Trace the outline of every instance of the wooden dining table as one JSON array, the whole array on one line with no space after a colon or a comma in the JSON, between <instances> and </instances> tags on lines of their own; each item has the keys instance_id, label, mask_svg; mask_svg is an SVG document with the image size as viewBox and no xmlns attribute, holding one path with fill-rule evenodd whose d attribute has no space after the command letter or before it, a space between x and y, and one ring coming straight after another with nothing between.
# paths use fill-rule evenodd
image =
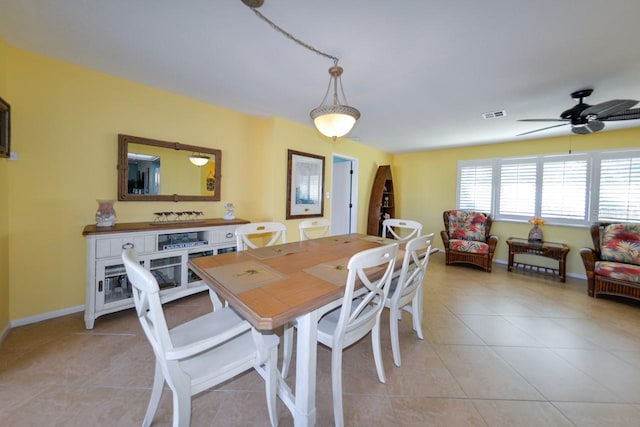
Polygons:
<instances>
[{"instance_id":1,"label":"wooden dining table","mask_svg":"<svg viewBox=\"0 0 640 427\"><path fill-rule=\"evenodd\" d=\"M196 258L189 261L189 267L223 299L258 330L272 331L292 321L296 322L297 330L296 353L295 395L281 376L278 385L278 394L292 414L295 426L314 426L316 419L317 324L323 314L340 305L347 276L347 264L351 256L361 251L398 241L362 234L348 234L283 244L244 251ZM402 255L399 253L395 268L400 269Z\"/></svg>"}]
</instances>

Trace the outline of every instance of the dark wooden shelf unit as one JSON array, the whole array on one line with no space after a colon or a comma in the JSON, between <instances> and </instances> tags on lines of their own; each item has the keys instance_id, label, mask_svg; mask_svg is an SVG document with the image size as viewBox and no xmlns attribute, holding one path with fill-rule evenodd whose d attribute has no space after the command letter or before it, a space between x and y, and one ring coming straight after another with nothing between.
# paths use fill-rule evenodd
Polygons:
<instances>
[{"instance_id":1,"label":"dark wooden shelf unit","mask_svg":"<svg viewBox=\"0 0 640 427\"><path fill-rule=\"evenodd\" d=\"M395 202L393 190L393 183L390 164L379 166L372 186L369 208L367 230L367 234L380 236L382 232L382 222L387 214L389 218L395 218Z\"/></svg>"}]
</instances>

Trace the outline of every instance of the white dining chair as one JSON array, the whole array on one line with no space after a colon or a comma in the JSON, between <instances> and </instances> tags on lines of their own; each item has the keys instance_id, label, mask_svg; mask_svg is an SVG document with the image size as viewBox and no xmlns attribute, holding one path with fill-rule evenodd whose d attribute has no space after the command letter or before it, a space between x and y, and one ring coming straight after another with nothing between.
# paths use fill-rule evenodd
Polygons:
<instances>
[{"instance_id":1,"label":"white dining chair","mask_svg":"<svg viewBox=\"0 0 640 427\"><path fill-rule=\"evenodd\" d=\"M149 427L157 410L165 381L173 393L173 427L188 427L190 422L192 396L215 386L241 373L254 368L265 380L268 411L271 425L276 427L278 423L276 402L277 380L277 349L279 342L277 335L263 335L257 331L231 308L225 307L168 329L160 299L158 284L151 272L142 266L134 249L125 249L122 254L125 269L132 286L135 306L140 323L155 355L155 371L150 401L142 425Z\"/></svg>"},{"instance_id":2,"label":"white dining chair","mask_svg":"<svg viewBox=\"0 0 640 427\"><path fill-rule=\"evenodd\" d=\"M397 278L393 279L389 292L385 301L385 307L389 308L390 334L394 364L401 367L401 360L399 344L398 323L401 319L401 315L403 310L411 314L414 329L419 339L424 339L421 324L423 311L422 309L423 283L431 251L431 244L433 237L433 233L415 238L407 242L400 274Z\"/></svg>"},{"instance_id":3,"label":"white dining chair","mask_svg":"<svg viewBox=\"0 0 640 427\"><path fill-rule=\"evenodd\" d=\"M260 222L256 223L243 224L237 227L235 233L236 236L237 250L242 251L249 249L255 249L259 247L271 246L282 243L286 243L286 228L284 224L276 222ZM262 241L269 239L266 243L259 244L254 241L255 237L262 239Z\"/></svg>"},{"instance_id":4,"label":"white dining chair","mask_svg":"<svg viewBox=\"0 0 640 427\"><path fill-rule=\"evenodd\" d=\"M317 338L319 343L331 348L332 395L333 399L335 425L339 427L344 425L342 390L342 351L360 340L371 332L373 354L379 381L385 384L386 380L381 352L380 333L380 319L389 288L398 250L398 243L387 245L362 251L352 256L347 265L348 274L341 306L325 314L318 323ZM291 357L291 350L285 356L284 364L288 367ZM356 280L363 286L355 290Z\"/></svg>"},{"instance_id":5,"label":"white dining chair","mask_svg":"<svg viewBox=\"0 0 640 427\"><path fill-rule=\"evenodd\" d=\"M328 236L330 232L330 220L323 218L319 218L315 219L310 219L302 221L299 225L300 236L300 240L307 240L324 237Z\"/></svg>"},{"instance_id":6,"label":"white dining chair","mask_svg":"<svg viewBox=\"0 0 640 427\"><path fill-rule=\"evenodd\" d=\"M416 221L403 219L392 218L383 220L382 237L385 238L391 238L396 239L401 242L407 241L420 235L422 231L422 224Z\"/></svg>"}]
</instances>

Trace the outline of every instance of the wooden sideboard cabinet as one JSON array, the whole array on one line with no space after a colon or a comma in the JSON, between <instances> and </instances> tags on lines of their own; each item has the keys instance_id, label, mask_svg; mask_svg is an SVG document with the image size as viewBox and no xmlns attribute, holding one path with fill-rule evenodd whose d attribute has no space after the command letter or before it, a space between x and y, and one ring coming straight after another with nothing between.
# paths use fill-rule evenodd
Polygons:
<instances>
[{"instance_id":1,"label":"wooden sideboard cabinet","mask_svg":"<svg viewBox=\"0 0 640 427\"><path fill-rule=\"evenodd\" d=\"M196 257L236 251L235 229L238 225L250 222L242 219L227 220L219 219L209 219L197 222L165 223L119 223L111 227L97 227L91 224L84 228L83 234L86 238L86 284L85 325L87 329L93 329L96 317L133 307L132 288L127 278L121 258L122 249L132 247L138 252L142 265L150 270L159 283L161 299L166 302L209 289L195 273L188 268L188 260Z\"/></svg>"}]
</instances>

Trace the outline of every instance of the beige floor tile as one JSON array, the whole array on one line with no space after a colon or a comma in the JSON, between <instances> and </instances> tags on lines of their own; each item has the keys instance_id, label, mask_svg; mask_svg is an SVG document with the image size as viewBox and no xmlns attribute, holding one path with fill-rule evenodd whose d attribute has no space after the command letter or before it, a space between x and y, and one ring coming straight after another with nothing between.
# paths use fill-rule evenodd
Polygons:
<instances>
[{"instance_id":1,"label":"beige floor tile","mask_svg":"<svg viewBox=\"0 0 640 427\"><path fill-rule=\"evenodd\" d=\"M621 402L620 398L583 372L576 368L549 349L506 347L495 347L494 350L510 365L548 400L561 401L617 402Z\"/></svg>"},{"instance_id":2,"label":"beige floor tile","mask_svg":"<svg viewBox=\"0 0 640 427\"><path fill-rule=\"evenodd\" d=\"M640 413L637 408L632 405L582 402L555 402L554 405L569 419L573 422L576 427L637 427L639 424Z\"/></svg>"},{"instance_id":3,"label":"beige floor tile","mask_svg":"<svg viewBox=\"0 0 640 427\"><path fill-rule=\"evenodd\" d=\"M535 337L537 341L547 347L556 348L581 348L592 349L599 348L595 344L565 328L552 319L544 317L514 316L505 316L506 320L529 335Z\"/></svg>"},{"instance_id":4,"label":"beige floor tile","mask_svg":"<svg viewBox=\"0 0 640 427\"><path fill-rule=\"evenodd\" d=\"M488 345L507 346L540 347L544 344L532 335L528 334L501 316L493 315L459 315L460 319L477 335Z\"/></svg>"},{"instance_id":5,"label":"beige floor tile","mask_svg":"<svg viewBox=\"0 0 640 427\"><path fill-rule=\"evenodd\" d=\"M408 397L391 398L395 418L395 422L394 426L418 426L441 427L487 426L483 419L470 400L462 399L446 399L430 398Z\"/></svg>"},{"instance_id":6,"label":"beige floor tile","mask_svg":"<svg viewBox=\"0 0 640 427\"><path fill-rule=\"evenodd\" d=\"M596 380L600 384L610 390L620 398L623 402L640 404L640 369L631 364L629 364L612 354L603 350L563 349L555 349L554 352L575 367Z\"/></svg>"},{"instance_id":7,"label":"beige floor tile","mask_svg":"<svg viewBox=\"0 0 640 427\"><path fill-rule=\"evenodd\" d=\"M446 366L468 397L475 398L508 399L543 400L542 396L521 376L488 347L472 346L465 346L439 345L434 348Z\"/></svg>"},{"instance_id":8,"label":"beige floor tile","mask_svg":"<svg viewBox=\"0 0 640 427\"><path fill-rule=\"evenodd\" d=\"M573 425L562 413L549 402L508 400L473 400L474 404L476 408L490 427L537 427L544 426L567 427L572 427Z\"/></svg>"}]
</instances>

